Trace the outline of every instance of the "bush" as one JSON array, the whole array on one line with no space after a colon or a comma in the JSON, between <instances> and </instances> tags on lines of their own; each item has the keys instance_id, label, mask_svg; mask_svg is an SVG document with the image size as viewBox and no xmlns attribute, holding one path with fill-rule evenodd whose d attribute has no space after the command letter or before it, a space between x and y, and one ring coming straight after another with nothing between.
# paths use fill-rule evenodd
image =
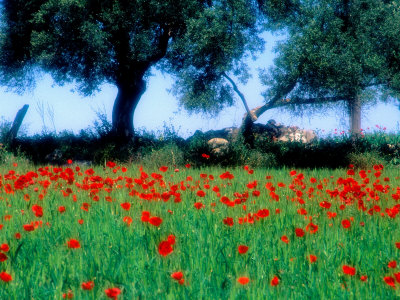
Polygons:
<instances>
[{"instance_id":1,"label":"bush","mask_svg":"<svg viewBox=\"0 0 400 300\"><path fill-rule=\"evenodd\" d=\"M355 169L372 169L374 165L380 165L378 164L386 165L387 161L384 159L382 155L375 151L371 151L373 152L367 152L361 153L353 152L348 154L346 158L348 164L353 164Z\"/></svg>"}]
</instances>

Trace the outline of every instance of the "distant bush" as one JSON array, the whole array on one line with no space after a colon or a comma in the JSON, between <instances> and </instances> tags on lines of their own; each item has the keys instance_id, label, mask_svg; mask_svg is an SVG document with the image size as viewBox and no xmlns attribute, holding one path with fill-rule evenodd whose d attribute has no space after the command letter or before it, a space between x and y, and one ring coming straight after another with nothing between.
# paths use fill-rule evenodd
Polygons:
<instances>
[{"instance_id":1,"label":"distant bush","mask_svg":"<svg viewBox=\"0 0 400 300\"><path fill-rule=\"evenodd\" d=\"M121 142L110 133L111 124L103 117L91 127L80 131L77 135L71 132L65 131L58 133L44 133L30 137L24 136L18 138L11 145L4 145L0 153L0 160L7 153L12 152L14 156L26 157L36 164L64 164L69 159L103 165L108 160L152 166L166 165L170 167L181 167L188 163L195 167L200 167L216 165L223 166L240 166L247 165L254 167L338 168L347 166L351 163L360 168L367 168L374 164L383 164L400 165L400 136L396 134L387 134L381 131L370 133L362 137L355 139L343 134L317 139L310 143L304 144L297 142L273 142L265 138L256 139L252 147L245 144L242 138L238 138L219 151L209 148L207 137L201 134L196 135L186 140L182 139L173 127L164 126L162 132L150 132L140 129L134 140ZM4 136L11 125L3 120L0 124L0 138Z\"/></svg>"}]
</instances>

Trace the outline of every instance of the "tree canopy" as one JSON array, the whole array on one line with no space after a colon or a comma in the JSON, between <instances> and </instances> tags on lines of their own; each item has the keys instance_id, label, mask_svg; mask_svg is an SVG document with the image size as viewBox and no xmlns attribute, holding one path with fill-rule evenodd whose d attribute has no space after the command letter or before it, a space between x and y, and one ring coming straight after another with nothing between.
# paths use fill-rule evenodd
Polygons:
<instances>
[{"instance_id":1,"label":"tree canopy","mask_svg":"<svg viewBox=\"0 0 400 300\"><path fill-rule=\"evenodd\" d=\"M270 19L270 28L281 30L286 30L287 38L276 46L276 51L278 55L274 62L274 66L268 72L264 72L261 77L263 83L269 87L264 96L268 99L266 104L258 113L277 106L296 104L318 104L339 101L346 101L351 115L351 128L353 132L359 132L361 128L361 104L367 91L386 93L396 97L400 89L400 1L361 0L287 0L287 5L292 9ZM260 0L262 7L270 9L271 2L264 2ZM279 99L285 96L291 100L284 103Z\"/></svg>"},{"instance_id":2,"label":"tree canopy","mask_svg":"<svg viewBox=\"0 0 400 300\"><path fill-rule=\"evenodd\" d=\"M133 132L133 115L137 104L146 88L146 80L153 66L159 67L177 77L176 91L186 109L216 112L226 105L232 105L232 91L223 79L223 73L232 72L243 80L247 78L246 67L241 60L246 53L262 49L262 42L258 37L258 28L257 1L239 0L163 0L62 0L4 0L1 4L0 83L19 91L23 90L33 82L38 71L50 73L57 84L74 82L83 95L89 95L96 91L100 85L107 82L115 85L119 89L113 108L113 129L119 136L131 136Z\"/></svg>"}]
</instances>

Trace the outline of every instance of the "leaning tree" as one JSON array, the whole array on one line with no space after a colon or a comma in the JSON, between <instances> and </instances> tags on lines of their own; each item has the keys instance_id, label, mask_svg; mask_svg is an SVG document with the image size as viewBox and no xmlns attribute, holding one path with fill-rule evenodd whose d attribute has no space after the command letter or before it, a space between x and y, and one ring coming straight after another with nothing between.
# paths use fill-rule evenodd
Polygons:
<instances>
[{"instance_id":1,"label":"leaning tree","mask_svg":"<svg viewBox=\"0 0 400 300\"><path fill-rule=\"evenodd\" d=\"M90 95L98 90L101 84L110 83L116 86L118 91L113 107L112 118L113 131L119 136L130 137L134 134L133 117L135 109L146 88L146 82L152 67L158 67L177 76L178 84L176 90L180 96L181 102L187 109L216 112L225 106L232 104L232 92L227 83L221 80L222 74L232 73L246 80L246 65L240 62L244 55L250 51L262 49L262 42L258 37L257 1L244 0L162 0L70 0L66 1L46 0L5 0L1 2L0 83L18 91L22 91L33 82L39 72L48 72L57 84L73 82L83 95Z\"/></svg>"},{"instance_id":2,"label":"leaning tree","mask_svg":"<svg viewBox=\"0 0 400 300\"><path fill-rule=\"evenodd\" d=\"M331 103L341 101L347 103L350 116L351 133L359 133L361 129L361 104L370 98L371 94L375 94L398 96L400 89L400 0L302 0L268 1L258 0L268 17L270 29L281 30L287 35L286 39L278 44L276 48L278 55L269 71L262 74L261 79L269 88L264 95L267 99L266 104L254 110L256 118L269 109L282 106ZM282 13L282 3L289 9ZM248 116L246 122L251 122Z\"/></svg>"}]
</instances>

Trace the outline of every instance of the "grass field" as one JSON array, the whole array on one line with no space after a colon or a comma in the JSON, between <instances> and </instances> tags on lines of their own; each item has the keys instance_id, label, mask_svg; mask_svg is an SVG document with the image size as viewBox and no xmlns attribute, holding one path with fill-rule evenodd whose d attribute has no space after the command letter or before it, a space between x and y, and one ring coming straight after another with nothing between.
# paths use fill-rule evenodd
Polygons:
<instances>
[{"instance_id":1,"label":"grass field","mask_svg":"<svg viewBox=\"0 0 400 300\"><path fill-rule=\"evenodd\" d=\"M0 166L0 299L60 299L64 298L85 299L185 299L338 299L392 299L400 296L400 239L399 210L400 186L399 169L385 169L377 165L371 170L324 170L252 169L247 167L234 169L194 169L189 166L180 170L163 167L156 170L146 170L136 166L119 166L109 161L105 167L81 168L73 163L62 168L52 167L33 168L10 163Z\"/></svg>"}]
</instances>

